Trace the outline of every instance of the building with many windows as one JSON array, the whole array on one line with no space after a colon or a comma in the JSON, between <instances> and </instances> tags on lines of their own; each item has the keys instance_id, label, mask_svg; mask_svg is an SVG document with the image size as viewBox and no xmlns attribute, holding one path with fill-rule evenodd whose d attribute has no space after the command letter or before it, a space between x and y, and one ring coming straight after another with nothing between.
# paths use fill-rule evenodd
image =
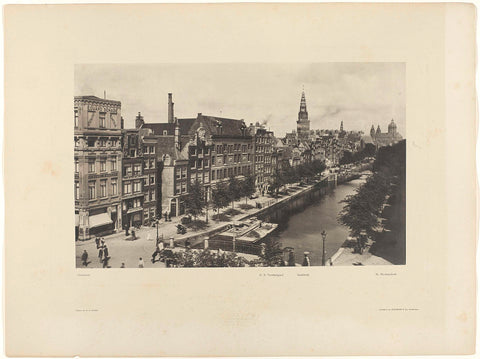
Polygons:
<instances>
[{"instance_id":1,"label":"building with many windows","mask_svg":"<svg viewBox=\"0 0 480 359\"><path fill-rule=\"evenodd\" d=\"M265 127L257 122L255 125L251 124L248 129L251 136L252 136L253 152L254 153L253 160L253 171L255 178L255 184L257 192L263 194L267 191L272 179L273 170L272 167L272 162L273 146L275 142L275 139L272 131L268 131Z\"/></svg>"},{"instance_id":2,"label":"building with many windows","mask_svg":"<svg viewBox=\"0 0 480 359\"><path fill-rule=\"evenodd\" d=\"M75 218L76 239L85 240L97 235L101 235L121 229L121 193L122 179L119 171L122 163L121 133L121 102L103 99L93 96L74 96L74 152L75 172L74 176Z\"/></svg>"}]
</instances>

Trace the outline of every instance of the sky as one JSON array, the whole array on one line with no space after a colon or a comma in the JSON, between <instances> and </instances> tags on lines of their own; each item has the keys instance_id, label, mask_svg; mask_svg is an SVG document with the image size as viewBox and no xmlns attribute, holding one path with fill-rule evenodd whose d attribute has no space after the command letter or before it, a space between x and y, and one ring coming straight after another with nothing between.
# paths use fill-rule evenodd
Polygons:
<instances>
[{"instance_id":1,"label":"sky","mask_svg":"<svg viewBox=\"0 0 480 359\"><path fill-rule=\"evenodd\" d=\"M75 66L75 95L93 95L103 98L106 90L106 98L121 101L126 128L133 128L135 116L141 112L146 122L167 122L168 93L172 92L175 105L175 116L179 118L196 117L197 113L244 120L248 124L257 122L264 123L279 137L295 129L302 90L305 91L311 129L339 129L342 120L346 131L359 130L369 133L370 127L380 125L382 132L386 132L391 119L396 120L398 132L405 138L405 99L405 63L360 63L262 64L218 64L210 63L205 64L80 64Z\"/></svg>"}]
</instances>

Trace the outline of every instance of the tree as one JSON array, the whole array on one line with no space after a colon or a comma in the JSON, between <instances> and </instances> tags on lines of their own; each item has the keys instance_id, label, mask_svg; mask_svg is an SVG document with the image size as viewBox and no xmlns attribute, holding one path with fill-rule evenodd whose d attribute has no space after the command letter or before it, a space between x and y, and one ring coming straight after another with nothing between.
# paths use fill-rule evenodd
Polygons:
<instances>
[{"instance_id":1,"label":"tree","mask_svg":"<svg viewBox=\"0 0 480 359\"><path fill-rule=\"evenodd\" d=\"M267 237L264 243L264 251L260 255L260 257L265 266L278 266L283 259L283 251L280 243L277 238L271 237Z\"/></svg>"},{"instance_id":2,"label":"tree","mask_svg":"<svg viewBox=\"0 0 480 359\"><path fill-rule=\"evenodd\" d=\"M217 212L218 215L219 211L219 210L229 205L229 198L228 189L227 185L223 182L219 182L221 183L217 183L216 187L212 189L212 203L214 208Z\"/></svg>"},{"instance_id":3,"label":"tree","mask_svg":"<svg viewBox=\"0 0 480 359\"><path fill-rule=\"evenodd\" d=\"M189 192L185 199L185 205L187 213L193 216L195 220L199 214L201 214L205 206L205 192L202 184L197 180L192 184L191 184Z\"/></svg>"},{"instance_id":4,"label":"tree","mask_svg":"<svg viewBox=\"0 0 480 359\"><path fill-rule=\"evenodd\" d=\"M228 197L232 204L232 210L234 207L234 201L239 200L241 197L241 185L237 178L235 176L231 176L229 179L228 186Z\"/></svg>"},{"instance_id":5,"label":"tree","mask_svg":"<svg viewBox=\"0 0 480 359\"><path fill-rule=\"evenodd\" d=\"M241 195L245 197L245 203L247 203L248 197L249 197L255 193L255 178L252 174L248 174L244 181L241 184Z\"/></svg>"}]
</instances>

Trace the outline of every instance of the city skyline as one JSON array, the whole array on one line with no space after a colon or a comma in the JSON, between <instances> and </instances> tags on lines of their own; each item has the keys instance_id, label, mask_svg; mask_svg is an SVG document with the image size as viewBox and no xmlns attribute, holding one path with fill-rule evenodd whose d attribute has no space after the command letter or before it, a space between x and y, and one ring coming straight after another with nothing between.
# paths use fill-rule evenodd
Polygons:
<instances>
[{"instance_id":1,"label":"city skyline","mask_svg":"<svg viewBox=\"0 0 480 359\"><path fill-rule=\"evenodd\" d=\"M380 125L382 132L386 132L388 124L394 119L401 134L405 137L405 63L320 63L316 64L160 64L156 65L94 64L75 65L75 95L93 95L103 98L105 90L107 99L122 101L122 112L126 128L133 128L135 115L140 111L147 122L167 122L167 93L172 92L175 105L175 116L181 118L195 117L199 113L229 118L244 119L247 124L258 122L263 123L279 137L295 129L302 89L306 94L307 108L312 129L339 129L342 120L346 131L362 131L368 135L371 126Z\"/></svg>"}]
</instances>

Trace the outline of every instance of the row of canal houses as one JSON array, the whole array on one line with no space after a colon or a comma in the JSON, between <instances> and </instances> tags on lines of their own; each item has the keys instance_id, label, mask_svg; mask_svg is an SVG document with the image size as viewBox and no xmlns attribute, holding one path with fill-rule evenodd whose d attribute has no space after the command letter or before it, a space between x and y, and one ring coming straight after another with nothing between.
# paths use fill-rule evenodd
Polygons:
<instances>
[{"instance_id":1,"label":"row of canal houses","mask_svg":"<svg viewBox=\"0 0 480 359\"><path fill-rule=\"evenodd\" d=\"M78 96L74 97L75 221L76 240L84 240L97 236L120 231L131 226L148 225L163 215L178 216L185 214L186 210L184 201L191 184L198 181L204 185L207 201L211 198L212 188L219 182L234 176L241 180L250 174L255 176L257 192L264 193L268 190L269 184L276 171L285 166L295 166L318 159L325 160L325 148L313 141L301 141L293 143L275 137L273 133L258 123L247 125L244 120L209 116L199 113L194 118L175 118L172 94L168 94L168 121L160 123L146 123L141 113L135 118L135 129L124 129L120 102L91 96Z\"/></svg>"}]
</instances>

